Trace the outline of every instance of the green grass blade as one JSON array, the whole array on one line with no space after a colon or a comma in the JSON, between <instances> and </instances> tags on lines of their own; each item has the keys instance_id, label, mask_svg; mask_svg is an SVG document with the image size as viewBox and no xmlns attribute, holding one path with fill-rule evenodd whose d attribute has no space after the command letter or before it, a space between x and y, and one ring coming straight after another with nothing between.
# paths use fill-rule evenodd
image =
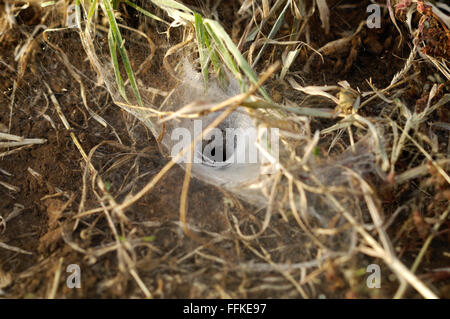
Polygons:
<instances>
[{"instance_id":1,"label":"green grass blade","mask_svg":"<svg viewBox=\"0 0 450 319\"><path fill-rule=\"evenodd\" d=\"M209 36L214 40L214 44L216 45L216 49L218 53L222 58L223 61L239 82L241 84L243 84L243 80L242 75L239 70L239 69L234 61L232 56L228 50L227 49L225 44L222 40L213 30L209 24L205 24L205 28L207 31Z\"/></svg>"},{"instance_id":2,"label":"green grass blade","mask_svg":"<svg viewBox=\"0 0 450 319\"><path fill-rule=\"evenodd\" d=\"M290 4L288 0L287 2L281 13L278 17L268 36L268 39L273 39L276 35L278 32L284 21L285 16ZM266 41L261 48L258 54L253 63L252 67L256 67L255 66L261 57L267 45Z\"/></svg>"},{"instance_id":3,"label":"green grass blade","mask_svg":"<svg viewBox=\"0 0 450 319\"><path fill-rule=\"evenodd\" d=\"M114 40L111 30L109 30L108 35L108 42L111 55L111 57L113 64L116 81L121 95L127 102L129 102L128 97L127 99L126 92L124 82L120 73L119 66L119 64L117 56L117 48L116 43Z\"/></svg>"},{"instance_id":4,"label":"green grass blade","mask_svg":"<svg viewBox=\"0 0 450 319\"><path fill-rule=\"evenodd\" d=\"M88 20L91 20L95 12L95 10L97 7L97 1L99 0L93 0L93 3L91 5L88 16Z\"/></svg>"},{"instance_id":5,"label":"green grass blade","mask_svg":"<svg viewBox=\"0 0 450 319\"><path fill-rule=\"evenodd\" d=\"M216 21L208 19L205 19L205 24L207 27L207 29L210 34L216 41L217 38L220 43L225 43L226 47L227 56L231 55L227 52L229 51L235 59L241 69L250 80L256 85L258 81L258 78L256 74L252 69L245 58L242 55L237 47L227 33L220 24ZM260 87L259 90L262 95L268 100L271 100L264 88ZM242 81L242 77L238 70L237 72L239 75L236 77ZM219 50L221 54L223 49Z\"/></svg>"},{"instance_id":6,"label":"green grass blade","mask_svg":"<svg viewBox=\"0 0 450 319\"><path fill-rule=\"evenodd\" d=\"M206 47L206 31L204 26L202 17L200 14L196 13L194 14L195 20L195 26L196 36L199 54L202 73L205 84L206 89L208 85L208 58L206 54L205 55Z\"/></svg>"},{"instance_id":7,"label":"green grass blade","mask_svg":"<svg viewBox=\"0 0 450 319\"><path fill-rule=\"evenodd\" d=\"M281 104L260 99L254 101L244 101L241 106L258 109L258 108L265 109L270 109L287 111L292 112L299 115L306 116L325 118L333 118L336 116L333 109L324 109L304 107L292 106L288 106Z\"/></svg>"},{"instance_id":8,"label":"green grass blade","mask_svg":"<svg viewBox=\"0 0 450 319\"><path fill-rule=\"evenodd\" d=\"M127 54L122 37L119 30L110 2L110 0L103 0L105 12L108 17L109 22L111 31L115 41L118 46L119 51L131 86L134 94L140 107L144 105L143 104L136 81L133 70L132 70L130 61Z\"/></svg>"},{"instance_id":9,"label":"green grass blade","mask_svg":"<svg viewBox=\"0 0 450 319\"><path fill-rule=\"evenodd\" d=\"M170 23L169 23L155 15L142 8L134 3L128 0L123 0L123 2L130 6L139 12L157 21L170 25Z\"/></svg>"},{"instance_id":10,"label":"green grass blade","mask_svg":"<svg viewBox=\"0 0 450 319\"><path fill-rule=\"evenodd\" d=\"M245 41L246 42L250 42L254 41L255 38L258 33L266 24L276 12L279 8L286 0L277 0L270 10L269 15L263 20L259 26L257 25L249 34ZM299 0L302 1L304 0Z\"/></svg>"}]
</instances>

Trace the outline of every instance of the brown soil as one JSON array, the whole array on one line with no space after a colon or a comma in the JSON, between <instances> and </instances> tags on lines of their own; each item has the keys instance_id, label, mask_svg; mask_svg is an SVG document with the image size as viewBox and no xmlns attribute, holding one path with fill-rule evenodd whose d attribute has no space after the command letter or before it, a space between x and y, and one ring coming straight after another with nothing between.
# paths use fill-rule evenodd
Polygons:
<instances>
[{"instance_id":1,"label":"brown soil","mask_svg":"<svg viewBox=\"0 0 450 319\"><path fill-rule=\"evenodd\" d=\"M73 233L73 218L78 212L83 190L84 161L70 134L75 135L86 153L103 141L111 141L99 147L93 156L92 163L108 186L111 193L119 203L129 191L136 193L168 162L160 153L156 141L145 127L114 105L105 88L95 83L95 74L85 57L84 51L75 32L67 31L48 37L62 48L83 77L88 105L108 122L109 127L102 127L84 108L79 84L72 78L55 50L46 44L41 34L36 37L26 61L23 78L14 85L20 75L19 63L14 60L14 49L26 40L46 11L34 7L19 14L18 24L4 37L0 47L0 125L10 127L10 133L19 136L48 139L45 144L29 147L0 159L0 168L9 174L0 173L0 181L19 187L19 191L11 191L0 185L0 216L7 218L17 204L23 205L23 212L7 223L6 230L0 234L0 242L25 250L31 255L0 248L0 289L9 298L50 297L56 274L61 273L55 297L70 298L121 298L144 297L134 278L127 272L120 270L115 249L96 257L89 252L114 242L107 220L101 212L84 217ZM238 261L248 261L255 258L249 247L238 244L230 230L232 223L227 214L231 209L243 219L242 230L260 227L264 214L211 186L192 179L189 197L188 223L200 230L199 235L211 243L207 245L183 234L179 226L179 204L184 172L178 167L169 172L160 183L127 211L129 224L125 225L116 219L118 229L126 228L132 239L140 240L141 244L135 247L133 256L139 276L156 298L217 298L229 296L240 298L298 297L298 293L287 279L275 276L275 272L266 274L248 273L235 267ZM354 87L369 89L365 80L371 78L375 87L384 88L402 66L410 51L406 44L398 47L398 33L388 20L382 22L390 26L377 31L361 32L357 57L347 71L342 71L348 55L326 57L323 64L318 58L313 65L314 71L307 83L313 85L333 84L345 79ZM349 277L350 269L365 269L374 259L358 257L351 261L349 270L330 266L316 278L316 296L324 294L328 297L390 297L398 285L387 268L383 268L383 288L375 291L365 288L365 272ZM260 239L278 260L298 262L304 260L302 242L307 239L301 230L296 231L280 218L275 217L271 229ZM434 285L442 297L450 297L449 271L436 274L430 270L448 266L448 243L450 232L435 238L419 270ZM366 16L365 10L331 9L331 33L313 32L312 45L317 48L340 36L340 31L356 29L355 24ZM411 264L424 241L412 223L403 226L408 218L400 216L390 230L391 237L399 236L395 244L403 250L399 254L406 265ZM420 193L419 181L394 190L378 185L386 216L390 216L399 206L411 200L411 195ZM154 79L154 87L164 88L170 82L163 79L168 76L160 67L163 55L167 47L165 36L155 33L149 35L158 46L156 58L147 74ZM82 289L70 289L64 284L68 274L65 268L70 264L78 264L82 272ZM71 132L65 129L51 99L46 82L57 99L72 128ZM84 210L99 207L88 178ZM418 199L418 207L426 207L433 202L435 193ZM317 12L310 25L313 30L322 30ZM300 71L306 58L301 56L291 71ZM225 26L231 30L231 24L226 24L231 6L222 12ZM263 288L263 284L281 286L279 290ZM422 65L423 76L435 71ZM448 143L448 135L439 136L441 143ZM407 297L418 297L417 293L409 289ZM221 234L213 244L211 233ZM200 255L191 253L203 244ZM68 202L68 206L60 214L58 208ZM381 110L364 110L376 116ZM32 176L30 169L38 173L40 177ZM336 5L344 1L327 1ZM323 120L315 125L331 123ZM412 99L418 98L421 94L413 94ZM9 285L1 284L9 278ZM436 206L449 204L441 201Z\"/></svg>"}]
</instances>

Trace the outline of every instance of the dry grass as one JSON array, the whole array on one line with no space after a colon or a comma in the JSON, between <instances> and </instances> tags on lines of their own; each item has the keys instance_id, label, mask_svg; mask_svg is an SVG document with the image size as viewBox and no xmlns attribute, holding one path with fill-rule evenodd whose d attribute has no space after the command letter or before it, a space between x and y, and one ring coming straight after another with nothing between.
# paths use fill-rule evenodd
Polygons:
<instances>
[{"instance_id":1,"label":"dry grass","mask_svg":"<svg viewBox=\"0 0 450 319\"><path fill-rule=\"evenodd\" d=\"M50 191L40 200L48 218L47 230L40 238L39 254L46 256L25 270L3 273L9 262L0 261L0 292L23 298L15 289L35 275L49 278L50 286L30 292L40 297L78 297L63 286L63 263L79 263L91 268L88 275L93 278L81 296L246 298L250 297L306 298L331 297L400 298L420 295L425 298L445 297L446 284L417 273L433 273L432 254L444 261L447 247L431 249L433 239L447 236L450 194L448 107L450 101L448 59L450 50L448 29L437 17L408 6L408 14L391 8L391 17L399 26L384 26L400 30L408 52L391 79L381 78L384 88L377 88L368 69L360 83L332 78L325 83L311 74L330 59L340 66L344 76L358 67L362 44L369 31L364 20L354 22L341 36L334 33L331 16L336 9L334 1L230 1L229 10L238 23L219 25L214 18L224 15L215 4L185 1L188 8L164 5L157 1L142 6L139 23L133 22L132 9L121 2L116 12L84 1L75 32L63 26L67 4L62 0L47 8L34 7L40 20L34 27L25 27L14 18L25 9L18 1L6 1L0 23L0 42L14 32L27 34L16 47L15 64L8 63L0 54L0 62L13 77L8 109L9 119L0 133L0 148L7 148L2 157L12 156L47 140L15 136L12 118L18 113L16 92L32 70L38 45L46 44L49 51L42 54L54 57L70 78L68 82L80 92L79 107L100 126L110 130L117 141L104 140L88 148L68 111L51 84L42 79L40 90L54 119L42 117L65 132L75 147L69 157L81 163L75 192L58 188L30 168L29 173ZM139 129L160 142L172 122L184 118L199 118L214 112L223 111L203 132L212 130L242 105L259 124L280 129L280 159L265 154L276 173L261 176L260 183L241 189L223 187L219 203L200 209L192 187L192 164L185 167L183 180L178 172L176 200L179 210L168 209L155 217L141 213L156 208L148 198L157 194L176 165L176 157L151 172L140 160L166 152L159 142L145 148ZM195 98L180 91L185 60L199 70L207 83L220 87L229 75L240 84L241 93L208 105L208 109L196 109ZM120 128L104 112L89 91L95 84L112 98L111 108L121 109L126 129ZM369 289L366 284L366 266L374 263L382 266L382 290ZM443 53L427 51L434 36L424 23L442 28ZM0 219L0 230L5 231L22 215L19 201L12 212ZM77 60L61 35L68 31L81 42ZM0 241L0 248L16 254L32 254L26 250ZM13 194L21 189L1 179L0 185ZM181 102L178 113L165 109L165 105ZM159 80L155 68L163 69L167 81ZM365 16L365 4L353 7ZM166 32L167 37L158 37L156 30ZM118 186L110 187L114 177ZM204 20L192 13L201 12ZM419 246L408 247L410 240ZM58 249L49 249L58 242ZM313 32L325 34L318 38Z\"/></svg>"}]
</instances>

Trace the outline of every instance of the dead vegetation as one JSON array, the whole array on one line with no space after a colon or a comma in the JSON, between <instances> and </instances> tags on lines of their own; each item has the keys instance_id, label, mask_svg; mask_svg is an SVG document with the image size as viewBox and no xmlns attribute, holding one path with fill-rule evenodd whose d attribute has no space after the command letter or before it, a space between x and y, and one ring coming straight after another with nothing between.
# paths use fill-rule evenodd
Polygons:
<instances>
[{"instance_id":1,"label":"dead vegetation","mask_svg":"<svg viewBox=\"0 0 450 319\"><path fill-rule=\"evenodd\" d=\"M82 1L78 12L69 10L68 1L41 2L7 0L0 4L0 229L0 294L4 297L74 298L81 297L196 298L378 298L449 297L448 260L450 180L449 113L450 91L448 6L437 1L433 8L423 1L378 1L381 8L381 28L369 29L366 22L368 1L305 1L275 0L143 2ZM165 126L159 131L160 119L198 118L219 110L225 111L205 130L214 128L239 106L244 106L261 125L281 128L281 149L279 161L268 156L277 173L265 176L257 187L265 200L259 206L241 191L217 188L192 178L192 165L180 169L161 146ZM193 97L185 96L183 112L171 112L162 108L176 96L182 77L183 56L198 70L206 83L217 82L220 87L228 85L227 76L238 82L242 93L204 107ZM65 285L67 265L78 264L83 272L81 289L70 289ZM381 266L381 289L367 287L367 267L372 264Z\"/></svg>"}]
</instances>

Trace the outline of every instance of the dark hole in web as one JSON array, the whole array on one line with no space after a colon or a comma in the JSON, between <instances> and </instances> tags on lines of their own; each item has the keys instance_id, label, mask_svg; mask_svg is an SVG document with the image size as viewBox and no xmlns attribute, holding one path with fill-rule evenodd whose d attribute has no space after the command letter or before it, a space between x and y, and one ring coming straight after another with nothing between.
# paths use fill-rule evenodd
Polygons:
<instances>
[{"instance_id":1,"label":"dark hole in web","mask_svg":"<svg viewBox=\"0 0 450 319\"><path fill-rule=\"evenodd\" d=\"M212 159L216 162L226 162L224 161L228 160L227 153L227 148L225 147L222 148L222 154L217 154L217 157L216 154L216 147L213 147L211 151Z\"/></svg>"},{"instance_id":2,"label":"dark hole in web","mask_svg":"<svg viewBox=\"0 0 450 319\"><path fill-rule=\"evenodd\" d=\"M202 164L210 166L217 166L215 165L221 166L229 160L233 154L235 150L228 149L225 137L222 141L222 145L209 145L213 140L203 140L202 160ZM234 148L236 147L234 144Z\"/></svg>"}]
</instances>

